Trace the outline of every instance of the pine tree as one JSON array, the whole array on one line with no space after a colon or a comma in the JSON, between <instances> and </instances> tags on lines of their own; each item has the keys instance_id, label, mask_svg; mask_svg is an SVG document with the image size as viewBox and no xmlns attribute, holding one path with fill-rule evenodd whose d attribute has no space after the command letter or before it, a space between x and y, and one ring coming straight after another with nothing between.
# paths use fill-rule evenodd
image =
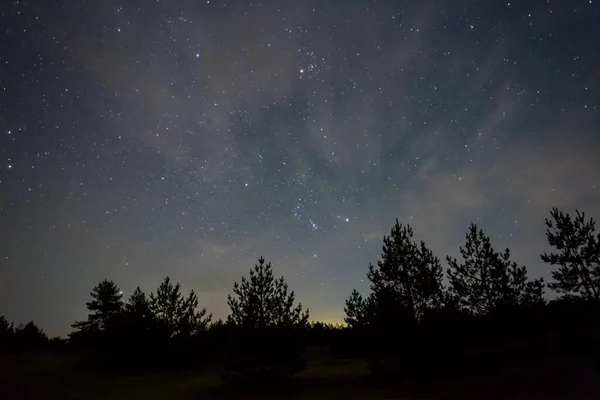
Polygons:
<instances>
[{"instance_id":1,"label":"pine tree","mask_svg":"<svg viewBox=\"0 0 600 400\"><path fill-rule=\"evenodd\" d=\"M120 322L120 329L128 330L130 334L148 336L152 330L156 330L158 326L151 309L151 305L148 297L138 286L136 288L125 304L124 309L123 317Z\"/></svg>"},{"instance_id":2,"label":"pine tree","mask_svg":"<svg viewBox=\"0 0 600 400\"><path fill-rule=\"evenodd\" d=\"M586 300L600 300L600 234L595 235L595 221L591 218L586 221L585 214L576 210L576 215L572 218L568 213L564 214L555 207L550 212L552 219L544 219L547 229L546 236L549 244L559 252L541 255L541 259L548 264L558 266L557 270L552 271L553 281L547 286L563 295L573 297L579 297Z\"/></svg>"},{"instance_id":3,"label":"pine tree","mask_svg":"<svg viewBox=\"0 0 600 400\"><path fill-rule=\"evenodd\" d=\"M158 365L164 364L161 358L165 353L167 336L160 328L150 309L149 299L140 288L136 287L124 306L123 312L109 320L104 333L100 339L101 343L105 345L101 356L111 367L128 368L146 368L153 364Z\"/></svg>"},{"instance_id":4,"label":"pine tree","mask_svg":"<svg viewBox=\"0 0 600 400\"><path fill-rule=\"evenodd\" d=\"M450 284L450 290L459 307L468 311L475 315L485 315L502 305L517 305L527 303L543 302L543 280L528 281L526 268L510 261L510 252L507 248L504 253L498 253L492 248L490 240L475 224L471 224L467 233L465 248L461 247L460 251L464 261L459 264L456 258L446 257L450 267L447 272Z\"/></svg>"},{"instance_id":5,"label":"pine tree","mask_svg":"<svg viewBox=\"0 0 600 400\"><path fill-rule=\"evenodd\" d=\"M138 315L144 318L150 317L151 313L149 299L139 286L133 291L133 293L125 304L125 311L132 314Z\"/></svg>"},{"instance_id":6,"label":"pine tree","mask_svg":"<svg viewBox=\"0 0 600 400\"><path fill-rule=\"evenodd\" d=\"M283 277L276 279L273 274L271 263L265 263L265 259L261 257L258 264L250 271L248 278L242 277L241 283L234 282L233 295L227 296L231 312L227 320L231 328L228 349L230 353L225 374L221 377L228 383L236 383L243 382L255 384L269 382L275 378L287 378L305 367L302 357L304 346L300 339L306 335L304 331L308 326L309 311L303 309L301 304L294 306L295 296L293 291L288 292L288 286Z\"/></svg>"},{"instance_id":7,"label":"pine tree","mask_svg":"<svg viewBox=\"0 0 600 400\"><path fill-rule=\"evenodd\" d=\"M279 327L294 327L307 326L309 314L308 308L304 312L300 303L294 308L295 296L294 291L288 292L288 286L283 277L276 279L273 274L271 263L265 263L265 259L261 257L258 264L249 272L249 278L242 277L240 285L235 281L233 291L235 296L228 295L228 304L231 310L228 320L237 326L256 328Z\"/></svg>"},{"instance_id":8,"label":"pine tree","mask_svg":"<svg viewBox=\"0 0 600 400\"><path fill-rule=\"evenodd\" d=\"M123 311L124 305L122 298L122 293L114 282L104 279L94 288L91 293L92 301L86 302L89 313L86 321L79 321L72 325L72 327L81 331L103 331L109 319L119 314Z\"/></svg>"},{"instance_id":9,"label":"pine tree","mask_svg":"<svg viewBox=\"0 0 600 400\"><path fill-rule=\"evenodd\" d=\"M358 291L354 289L351 294L350 298L346 300L346 304L344 310L346 315L344 319L345 323L351 328L359 329L364 328L368 325L367 320L367 310L368 306L367 302Z\"/></svg>"},{"instance_id":10,"label":"pine tree","mask_svg":"<svg viewBox=\"0 0 600 400\"><path fill-rule=\"evenodd\" d=\"M173 284L167 276L157 290L156 294L150 293L150 310L160 325L168 332L171 337L186 337L195 335L206 330L213 315L208 315L205 308L198 310L198 299L193 290L184 299L179 283Z\"/></svg>"},{"instance_id":11,"label":"pine tree","mask_svg":"<svg viewBox=\"0 0 600 400\"><path fill-rule=\"evenodd\" d=\"M442 276L442 269L438 259L422 240L419 245L413 241L413 229L408 225L401 225L396 219L396 224L392 227L390 236L384 236L381 257L376 266L370 264L367 277L371 283L371 294L368 299L363 301L353 292L352 296L347 303L347 316L352 320L357 317L363 316L383 321L400 311L409 319L415 321L419 320L427 310L440 307L443 296L441 280ZM348 311L356 314L351 316Z\"/></svg>"}]
</instances>

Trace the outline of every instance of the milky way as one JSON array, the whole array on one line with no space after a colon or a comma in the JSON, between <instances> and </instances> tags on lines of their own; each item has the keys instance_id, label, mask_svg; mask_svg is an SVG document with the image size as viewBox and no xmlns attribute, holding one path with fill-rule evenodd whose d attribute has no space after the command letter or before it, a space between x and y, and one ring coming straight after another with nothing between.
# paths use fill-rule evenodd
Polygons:
<instances>
[{"instance_id":1,"label":"milky way","mask_svg":"<svg viewBox=\"0 0 600 400\"><path fill-rule=\"evenodd\" d=\"M543 220L553 205L572 212L576 207L600 218L600 2L596 0L548 1L203 1L69 1L4 1L0 9L0 236L2 243L0 274L0 313L20 323L33 319L51 334L66 334L72 321L83 318L90 289L102 278L114 279L127 296L138 285L150 293L166 275L198 293L201 305L221 318L227 314L226 296L232 286L263 254L285 278L315 320L342 321L344 301L352 289L367 290L365 275L369 262L376 262L383 239L396 219L413 226L417 240L424 240L441 259L457 253L470 222L475 222L491 237L497 250L510 247L517 262L527 265L532 276L550 276L538 255L546 250Z\"/></svg>"}]
</instances>

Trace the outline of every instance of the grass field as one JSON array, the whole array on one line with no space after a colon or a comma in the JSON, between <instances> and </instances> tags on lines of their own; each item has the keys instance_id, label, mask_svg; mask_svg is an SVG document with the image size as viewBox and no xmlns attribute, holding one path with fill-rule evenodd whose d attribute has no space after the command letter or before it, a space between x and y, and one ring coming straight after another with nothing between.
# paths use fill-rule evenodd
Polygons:
<instances>
[{"instance_id":1,"label":"grass field","mask_svg":"<svg viewBox=\"0 0 600 400\"><path fill-rule=\"evenodd\" d=\"M307 368L285 386L263 390L236 390L225 387L219 377L220 371L217 367L158 374L134 375L118 375L86 371L78 367L76 355L51 353L3 356L0 360L0 400L9 399L170 399L411 399L421 398L466 399L599 399L597 376L561 364L547 367L542 371L516 371L493 380L456 382L436 387L422 387L410 390L406 385L384 385L373 379L364 360L333 360L324 349L311 349L307 356Z\"/></svg>"}]
</instances>

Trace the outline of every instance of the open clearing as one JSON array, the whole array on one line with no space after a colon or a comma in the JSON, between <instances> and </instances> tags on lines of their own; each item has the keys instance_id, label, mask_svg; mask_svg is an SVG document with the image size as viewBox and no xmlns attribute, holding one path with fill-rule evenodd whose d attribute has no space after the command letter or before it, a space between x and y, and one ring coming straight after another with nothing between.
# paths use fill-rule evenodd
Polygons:
<instances>
[{"instance_id":1,"label":"open clearing","mask_svg":"<svg viewBox=\"0 0 600 400\"><path fill-rule=\"evenodd\" d=\"M401 389L376 382L371 375L364 360L333 360L320 351L314 351L308 354L308 367L286 386L264 390L233 390L224 386L219 377L220 369L216 367L157 374L131 375L119 375L87 371L77 366L77 356L70 354L45 353L2 356L0 363L0 399L115 399L170 399L349 399L402 399L425 398L434 399L565 399L600 399L598 388L598 375L573 368L563 368L565 364L550 366L534 373L530 371L516 371L501 378L485 381L457 382L437 387L421 387L417 389ZM565 370L573 371L565 376Z\"/></svg>"}]
</instances>

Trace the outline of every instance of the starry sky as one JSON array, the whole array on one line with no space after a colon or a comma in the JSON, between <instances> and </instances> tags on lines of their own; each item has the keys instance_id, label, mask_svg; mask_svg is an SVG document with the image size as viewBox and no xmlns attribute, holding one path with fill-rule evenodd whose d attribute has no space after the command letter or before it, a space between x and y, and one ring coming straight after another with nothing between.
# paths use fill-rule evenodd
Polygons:
<instances>
[{"instance_id":1,"label":"starry sky","mask_svg":"<svg viewBox=\"0 0 600 400\"><path fill-rule=\"evenodd\" d=\"M571 212L577 207L600 218L600 0L385 1L331 0L281 1L104 0L100 1L10 1L0 4L0 313L19 323L33 319L51 335L66 335L73 321L86 317L85 303L93 286L104 277L115 280L127 297L137 285L150 293L166 275L198 293L200 304L219 317L227 316L226 297L233 285L263 254L285 278L316 321L341 322L344 303L353 287L365 292L367 264L377 261L383 238L397 219L414 227L416 240L425 240L440 258L457 254L470 222L480 225L498 250L510 246L515 260L528 266L531 276L550 276L538 256L546 248L543 220L553 205Z\"/></svg>"}]
</instances>

